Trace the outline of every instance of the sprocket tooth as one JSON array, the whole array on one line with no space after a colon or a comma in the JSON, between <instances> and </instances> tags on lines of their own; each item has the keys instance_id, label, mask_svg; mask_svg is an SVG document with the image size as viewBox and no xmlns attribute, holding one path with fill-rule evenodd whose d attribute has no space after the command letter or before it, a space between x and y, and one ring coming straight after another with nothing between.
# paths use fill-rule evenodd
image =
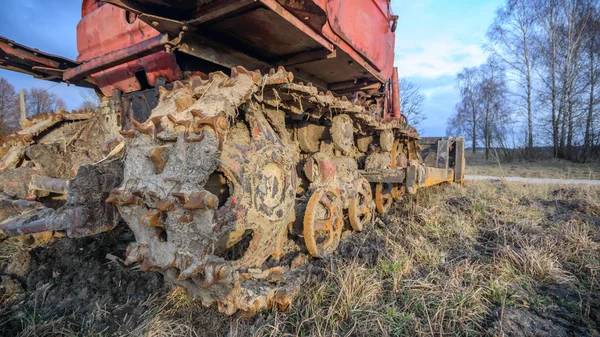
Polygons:
<instances>
[{"instance_id":1,"label":"sprocket tooth","mask_svg":"<svg viewBox=\"0 0 600 337\"><path fill-rule=\"evenodd\" d=\"M232 67L230 73L231 71L230 78L237 78L239 74L238 69L236 67Z\"/></svg>"},{"instance_id":2,"label":"sprocket tooth","mask_svg":"<svg viewBox=\"0 0 600 337\"><path fill-rule=\"evenodd\" d=\"M175 193L171 193L171 196L175 197L178 201L182 205L186 203L186 201L187 197L185 193L177 192L173 192Z\"/></svg>"},{"instance_id":3,"label":"sprocket tooth","mask_svg":"<svg viewBox=\"0 0 600 337\"><path fill-rule=\"evenodd\" d=\"M173 91L177 90L186 89L187 89L186 85L183 82L179 81L175 81L173 84Z\"/></svg>"},{"instance_id":4,"label":"sprocket tooth","mask_svg":"<svg viewBox=\"0 0 600 337\"><path fill-rule=\"evenodd\" d=\"M148 246L135 242L129 245L126 250L126 258L124 262L126 266L131 264L144 261L148 257L149 251Z\"/></svg>"},{"instance_id":5,"label":"sprocket tooth","mask_svg":"<svg viewBox=\"0 0 600 337\"><path fill-rule=\"evenodd\" d=\"M213 82L220 83L228 78L229 78L224 72L220 71L216 72L213 72L209 74L209 82Z\"/></svg>"},{"instance_id":6,"label":"sprocket tooth","mask_svg":"<svg viewBox=\"0 0 600 337\"><path fill-rule=\"evenodd\" d=\"M140 221L140 225L144 227L148 227L152 228L157 227L164 227L164 223L163 223L161 218L162 214L160 211L151 209L147 211L141 216Z\"/></svg>"},{"instance_id":7,"label":"sprocket tooth","mask_svg":"<svg viewBox=\"0 0 600 337\"><path fill-rule=\"evenodd\" d=\"M131 121L133 129L145 135L150 136L154 135L154 125L146 125L137 121L133 118L130 118Z\"/></svg>"},{"instance_id":8,"label":"sprocket tooth","mask_svg":"<svg viewBox=\"0 0 600 337\"><path fill-rule=\"evenodd\" d=\"M171 92L166 88L164 86L160 86L158 90L159 90L159 101L163 101L169 97Z\"/></svg>"},{"instance_id":9,"label":"sprocket tooth","mask_svg":"<svg viewBox=\"0 0 600 337\"><path fill-rule=\"evenodd\" d=\"M175 205L174 200L166 198L168 199L163 199L159 200L156 204L156 208L160 211L162 212L166 212L171 211L175 209Z\"/></svg>"},{"instance_id":10,"label":"sprocket tooth","mask_svg":"<svg viewBox=\"0 0 600 337\"><path fill-rule=\"evenodd\" d=\"M238 73L246 75L249 77L252 77L252 74L254 74L245 68L246 67L241 66L237 66L236 69Z\"/></svg>"},{"instance_id":11,"label":"sprocket tooth","mask_svg":"<svg viewBox=\"0 0 600 337\"><path fill-rule=\"evenodd\" d=\"M235 68L231 68L231 76L228 78L227 78L220 83L219 84L219 88L226 88L235 86L235 85L237 82L238 75L239 75L236 68L234 67Z\"/></svg>"},{"instance_id":12,"label":"sprocket tooth","mask_svg":"<svg viewBox=\"0 0 600 337\"><path fill-rule=\"evenodd\" d=\"M276 70L274 68L270 68L269 71L269 76L274 76L276 74Z\"/></svg>"},{"instance_id":13,"label":"sprocket tooth","mask_svg":"<svg viewBox=\"0 0 600 337\"><path fill-rule=\"evenodd\" d=\"M119 132L120 136L121 134L124 138L131 139L135 137L135 130L131 129L127 130L120 130Z\"/></svg>"},{"instance_id":14,"label":"sprocket tooth","mask_svg":"<svg viewBox=\"0 0 600 337\"><path fill-rule=\"evenodd\" d=\"M193 110L190 111L190 112L194 117L199 118L204 118L204 117L201 110L195 109Z\"/></svg>"},{"instance_id":15,"label":"sprocket tooth","mask_svg":"<svg viewBox=\"0 0 600 337\"><path fill-rule=\"evenodd\" d=\"M120 203L119 198L120 195L122 195L122 191L117 189L113 189L110 193L108 198L105 201L105 203L118 205Z\"/></svg>"},{"instance_id":16,"label":"sprocket tooth","mask_svg":"<svg viewBox=\"0 0 600 337\"><path fill-rule=\"evenodd\" d=\"M141 197L137 196L133 193L132 193L125 197L123 201L119 203L119 206L122 207L130 206L135 205L139 205L143 202Z\"/></svg>"},{"instance_id":17,"label":"sprocket tooth","mask_svg":"<svg viewBox=\"0 0 600 337\"><path fill-rule=\"evenodd\" d=\"M170 147L166 146L159 146L150 150L148 157L152 163L157 174L161 174L164 170L167 163L170 152Z\"/></svg>"},{"instance_id":18,"label":"sprocket tooth","mask_svg":"<svg viewBox=\"0 0 600 337\"><path fill-rule=\"evenodd\" d=\"M261 74L260 70L255 70L252 74L252 78L253 82L257 85L261 84L261 83L263 79L262 72Z\"/></svg>"},{"instance_id":19,"label":"sprocket tooth","mask_svg":"<svg viewBox=\"0 0 600 337\"><path fill-rule=\"evenodd\" d=\"M158 117L153 117L149 119L154 126L154 129L155 135L160 133L165 130L162 124L162 117L164 116L156 116Z\"/></svg>"},{"instance_id":20,"label":"sprocket tooth","mask_svg":"<svg viewBox=\"0 0 600 337\"><path fill-rule=\"evenodd\" d=\"M326 92L326 96L330 97L334 97L333 93L331 91L327 90Z\"/></svg>"},{"instance_id":21,"label":"sprocket tooth","mask_svg":"<svg viewBox=\"0 0 600 337\"><path fill-rule=\"evenodd\" d=\"M23 129L27 128L33 125L33 124L30 118L26 118L28 119L24 119L21 123Z\"/></svg>"},{"instance_id":22,"label":"sprocket tooth","mask_svg":"<svg viewBox=\"0 0 600 337\"><path fill-rule=\"evenodd\" d=\"M211 193L206 191L199 192L195 192L191 193L187 199L187 202L183 206L184 209L195 210L203 210L208 209L215 210L218 206L219 201L217 197Z\"/></svg>"},{"instance_id":23,"label":"sprocket tooth","mask_svg":"<svg viewBox=\"0 0 600 337\"><path fill-rule=\"evenodd\" d=\"M159 102L165 101L165 100L169 98L170 94L170 90L163 86L159 86L161 87L158 87L158 96Z\"/></svg>"},{"instance_id":24,"label":"sprocket tooth","mask_svg":"<svg viewBox=\"0 0 600 337\"><path fill-rule=\"evenodd\" d=\"M186 128L186 132L187 132L192 124L192 121L190 120L179 120L175 118L172 114L168 114L167 117L175 126L183 126Z\"/></svg>"}]
</instances>

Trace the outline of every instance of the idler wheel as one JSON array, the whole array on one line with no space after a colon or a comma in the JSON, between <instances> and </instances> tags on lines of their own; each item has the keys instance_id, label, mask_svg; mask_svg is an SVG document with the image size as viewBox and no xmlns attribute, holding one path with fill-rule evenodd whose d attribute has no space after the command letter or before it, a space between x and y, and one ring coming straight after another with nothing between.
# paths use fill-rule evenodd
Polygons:
<instances>
[{"instance_id":1,"label":"idler wheel","mask_svg":"<svg viewBox=\"0 0 600 337\"><path fill-rule=\"evenodd\" d=\"M350 203L348 210L350 224L354 231L360 232L364 229L364 225L371 222L373 218L374 212L373 202L370 184L363 178L359 187L358 194Z\"/></svg>"},{"instance_id":2,"label":"idler wheel","mask_svg":"<svg viewBox=\"0 0 600 337\"><path fill-rule=\"evenodd\" d=\"M385 214L390 208L394 200L394 189L393 185L386 183L380 183L376 185L375 194L375 201L377 212L381 215Z\"/></svg>"},{"instance_id":3,"label":"idler wheel","mask_svg":"<svg viewBox=\"0 0 600 337\"><path fill-rule=\"evenodd\" d=\"M343 217L342 202L338 192L332 189L320 188L315 191L308 202L304 219L304 229L303 227L304 240L308 251L313 257L322 258L327 256L333 252L339 244L343 227Z\"/></svg>"}]
</instances>

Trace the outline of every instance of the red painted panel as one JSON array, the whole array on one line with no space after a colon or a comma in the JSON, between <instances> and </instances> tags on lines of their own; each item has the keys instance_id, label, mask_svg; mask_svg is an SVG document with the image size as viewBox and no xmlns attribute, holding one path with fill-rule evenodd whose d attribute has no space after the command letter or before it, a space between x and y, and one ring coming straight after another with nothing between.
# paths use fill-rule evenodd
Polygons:
<instances>
[{"instance_id":1,"label":"red painted panel","mask_svg":"<svg viewBox=\"0 0 600 337\"><path fill-rule=\"evenodd\" d=\"M328 21L333 31L377 68L385 78L391 78L394 60L394 54L395 34L391 32L389 0L363 0L359 1L327 0L327 7Z\"/></svg>"},{"instance_id":2,"label":"red painted panel","mask_svg":"<svg viewBox=\"0 0 600 337\"><path fill-rule=\"evenodd\" d=\"M109 5L99 5L100 0L84 0L82 7L83 17L77 27L77 45L79 53L77 61L84 62L108 53L140 42L158 35L157 31L142 21L129 15L129 21L125 10ZM112 96L113 89L117 88L126 93L137 91L143 88L135 76L138 71L145 70L148 83L155 86L157 78L164 78L168 82L180 79L182 74L173 54L161 52L91 75L105 96Z\"/></svg>"}]
</instances>

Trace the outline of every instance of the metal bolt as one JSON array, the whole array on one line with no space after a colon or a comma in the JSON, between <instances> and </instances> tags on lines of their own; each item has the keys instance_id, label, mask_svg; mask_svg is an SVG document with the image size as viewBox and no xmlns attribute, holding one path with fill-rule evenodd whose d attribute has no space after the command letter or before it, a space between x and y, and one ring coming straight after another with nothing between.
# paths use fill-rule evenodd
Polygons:
<instances>
[{"instance_id":1,"label":"metal bolt","mask_svg":"<svg viewBox=\"0 0 600 337\"><path fill-rule=\"evenodd\" d=\"M159 22L157 21L153 21L152 24L153 27L158 27L159 26Z\"/></svg>"},{"instance_id":2,"label":"metal bolt","mask_svg":"<svg viewBox=\"0 0 600 337\"><path fill-rule=\"evenodd\" d=\"M206 206L211 209L217 209L219 202L218 198L214 195L211 194L206 197L204 201L205 201Z\"/></svg>"},{"instance_id":3,"label":"metal bolt","mask_svg":"<svg viewBox=\"0 0 600 337\"><path fill-rule=\"evenodd\" d=\"M228 127L228 120L225 118L219 118L218 122L221 129L226 130Z\"/></svg>"}]
</instances>

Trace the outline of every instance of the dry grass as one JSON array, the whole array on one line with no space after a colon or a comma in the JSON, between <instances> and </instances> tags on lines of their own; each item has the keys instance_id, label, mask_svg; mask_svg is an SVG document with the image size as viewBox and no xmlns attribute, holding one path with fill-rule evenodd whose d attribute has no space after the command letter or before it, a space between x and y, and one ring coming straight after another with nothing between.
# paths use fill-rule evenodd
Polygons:
<instances>
[{"instance_id":1,"label":"dry grass","mask_svg":"<svg viewBox=\"0 0 600 337\"><path fill-rule=\"evenodd\" d=\"M497 330L490 330L494 312L507 308L548 315L558 312L577 324L598 329L599 296L600 246L600 189L589 187L567 189L542 185L505 184L498 182L475 182L463 186L447 185L422 191L415 197L396 203L390 214L380 223L355 236L356 249L371 247L379 253L375 263L359 256L335 256L317 268L320 276L312 277L287 312L274 311L260 314L252 319L243 319L239 316L226 317L189 299L183 291L174 291L164 300L159 298L136 328L121 332L120 336L382 336L467 336L497 334ZM30 331L45 331L47 323L37 322ZM565 295L547 290L558 287ZM24 332L23 337L36 335Z\"/></svg>"},{"instance_id":2,"label":"dry grass","mask_svg":"<svg viewBox=\"0 0 600 337\"><path fill-rule=\"evenodd\" d=\"M488 333L490 314L494 309L509 307L543 312L559 305L540 289L557 285L575 295L578 300L560 308L594 324L591 318L599 284L597 276L600 264L600 231L595 221L600 221L600 190L586 187L566 190L554 187L478 182L461 187L449 185L422 192L415 198L398 203L382 225L369 229L370 234L359 241L368 246L374 237L383 238L384 247L380 247L378 262L370 265L356 256L334 258L326 264L323 277L308 283L289 311L265 313L255 320L246 321L236 318L225 318L199 308L198 303L181 307L166 305L153 314L150 336L201 336L198 327L230 336L395 336L406 335L429 336L470 336ZM211 325L192 319L194 307L209 317ZM179 299L174 303L189 303L187 299ZM196 333L189 332L194 326Z\"/></svg>"},{"instance_id":3,"label":"dry grass","mask_svg":"<svg viewBox=\"0 0 600 337\"><path fill-rule=\"evenodd\" d=\"M503 163L499 164L498 161L491 157L486 161L484 153L478 153L466 152L467 168L467 175L474 175L498 176L515 177L537 178L564 179L600 180L600 163L576 163L562 159L542 159L532 162L517 162Z\"/></svg>"}]
</instances>

